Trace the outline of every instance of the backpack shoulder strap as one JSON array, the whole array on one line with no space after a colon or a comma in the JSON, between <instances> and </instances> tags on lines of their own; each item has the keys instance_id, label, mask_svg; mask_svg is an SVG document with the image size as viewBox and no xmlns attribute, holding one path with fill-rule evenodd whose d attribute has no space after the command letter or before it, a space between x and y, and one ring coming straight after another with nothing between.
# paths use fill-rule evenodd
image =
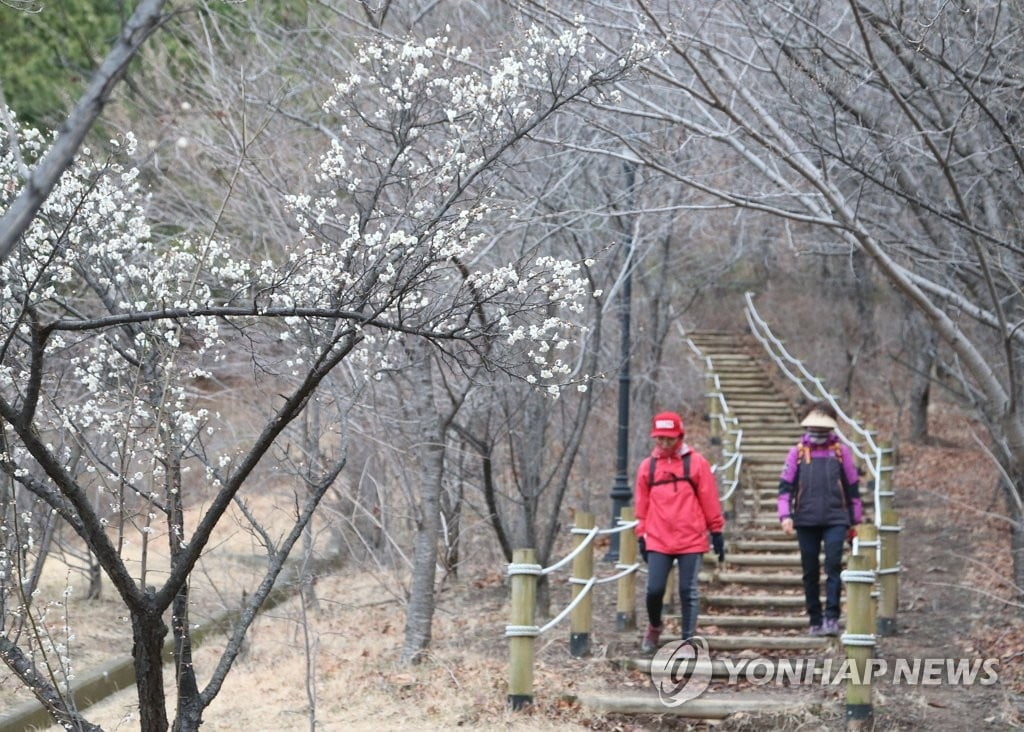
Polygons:
<instances>
[{"instance_id":1,"label":"backpack shoulder strap","mask_svg":"<svg viewBox=\"0 0 1024 732\"><path fill-rule=\"evenodd\" d=\"M833 446L834 453L839 465L839 475L842 486L844 489L844 494L849 487L846 475L842 447L841 443L837 441Z\"/></svg>"},{"instance_id":2,"label":"backpack shoulder strap","mask_svg":"<svg viewBox=\"0 0 1024 732\"><path fill-rule=\"evenodd\" d=\"M805 444L801 439L797 444L798 456L797 465L798 469L800 463L810 463L811 459L811 451L808 445Z\"/></svg>"},{"instance_id":3,"label":"backpack shoulder strap","mask_svg":"<svg viewBox=\"0 0 1024 732\"><path fill-rule=\"evenodd\" d=\"M683 473L682 477L656 482L654 479L657 458L653 455L649 457L648 486L650 487L657 484L668 483L673 483L681 480L690 484L692 489L696 492L697 488L691 476L691 472L690 465L692 453L688 452L682 456L683 469Z\"/></svg>"}]
</instances>

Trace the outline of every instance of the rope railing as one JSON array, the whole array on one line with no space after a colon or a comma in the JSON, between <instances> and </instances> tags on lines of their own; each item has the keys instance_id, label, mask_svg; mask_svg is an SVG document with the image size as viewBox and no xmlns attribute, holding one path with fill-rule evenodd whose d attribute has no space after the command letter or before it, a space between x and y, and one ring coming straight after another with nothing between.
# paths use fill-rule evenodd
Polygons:
<instances>
[{"instance_id":1,"label":"rope railing","mask_svg":"<svg viewBox=\"0 0 1024 732\"><path fill-rule=\"evenodd\" d=\"M686 344L704 364L706 384L707 411L712 440L721 440L723 447L721 454L725 461L712 466L712 472L718 475L729 475L719 484L720 500L730 517L735 514L737 504L735 494L740 482L743 458L741 446L743 433L739 426L738 418L734 416L725 398L719 377L711 357L707 356L677 322L676 327ZM726 439L731 437L731 445L726 448Z\"/></svg>"},{"instance_id":2,"label":"rope railing","mask_svg":"<svg viewBox=\"0 0 1024 732\"><path fill-rule=\"evenodd\" d=\"M805 397L812 400L826 400L835 409L838 416L861 440L866 449L862 450L856 442L837 431L856 456L867 465L873 479L872 499L874 508L873 527L876 536L862 545L867 549L874 549L873 573L878 583L876 629L881 636L895 634L898 599L898 576L901 569L898 559L898 534L901 529L893 504L894 498L893 484L894 454L891 445L879 445L869 430L864 429L851 417L844 412L821 380L811 374L800 361L791 355L758 313L753 303L753 294L747 291L745 313L752 333L785 376L797 386ZM813 391L807 387L808 383L814 386Z\"/></svg>"},{"instance_id":3,"label":"rope railing","mask_svg":"<svg viewBox=\"0 0 1024 732\"><path fill-rule=\"evenodd\" d=\"M796 385L804 396L813 401L825 400L835 409L838 417L857 435L866 449L862 449L856 440L849 439L840 428L836 431L861 461L866 464L874 482L873 501L876 526L881 519L883 493L892 494L886 488L887 481L883 480L883 475L892 471L891 466L886 464L883 448L876 443L871 432L863 428L843 410L821 380L810 373L801 361L792 356L758 313L753 303L752 293L747 292L745 313L752 333L785 376ZM787 364L792 365L799 374L794 374ZM807 383L813 384L813 391L807 387Z\"/></svg>"},{"instance_id":4,"label":"rope railing","mask_svg":"<svg viewBox=\"0 0 1024 732\"><path fill-rule=\"evenodd\" d=\"M533 701L533 661L535 638L549 631L567 617L571 617L570 652L575 658L589 654L592 622L591 592L595 586L616 582L618 587L616 624L619 630L635 628L636 574L640 568L635 530L637 526L632 507L623 507L616 526L603 530L596 526L593 514L577 511L575 525L571 530L575 546L568 555L546 568L536 563L536 554L533 548L516 550L507 571L510 578L512 603L510 622L504 630L510 644L510 660L508 704L517 711ZM542 577L552 573L572 562L572 599L558 614L542 627L534 622L537 582ZM616 574L599 579L594 572L594 547L597 536L623 533L620 543L620 561L615 564Z\"/></svg>"}]
</instances>

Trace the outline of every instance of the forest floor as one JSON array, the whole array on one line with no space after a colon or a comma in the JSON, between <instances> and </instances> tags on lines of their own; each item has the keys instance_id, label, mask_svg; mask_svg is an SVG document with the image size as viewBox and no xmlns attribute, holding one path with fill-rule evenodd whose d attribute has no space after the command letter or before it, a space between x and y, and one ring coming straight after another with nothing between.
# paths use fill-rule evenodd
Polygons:
<instances>
[{"instance_id":1,"label":"forest floor","mask_svg":"<svg viewBox=\"0 0 1024 732\"><path fill-rule=\"evenodd\" d=\"M611 662L615 656L635 655L641 631L615 632L614 590L606 585L596 601L592 656L584 659L570 658L566 622L536 641L535 704L521 712L507 710L508 643L503 634L509 613L507 584L501 566L464 568L458 581L449 581L439 595L431 652L420 665L405 668L394 663L403 642L404 609L399 592L378 573L349 573L318 578L319 609L303 609L298 602L281 605L262 615L253 626L247 651L233 667L223 688L205 714L204 730L323 730L476 729L535 730L578 729L609 730L836 730L844 728L844 686L820 685L799 689L807 704L784 714L742 714L717 722L697 722L674 716L604 714L573 701L591 690L651 690L651 682L643 672L623 670ZM896 635L880 639L876 654L883 659L995 659L999 682L987 685L913 685L881 679L874 692L876 730L1017 729L1024 719L1024 620L1019 595L1006 581L1010 574L1008 527L1000 517L1002 499L993 493L994 471L972 436L969 420L944 418L930 446L902 446L895 484L902 531L899 536L902 572ZM86 718L108 730L138 728L131 689L84 710ZM222 650L216 640L199 649L194 660L201 674L209 672ZM564 577L552 582L553 607L567 599L570 587ZM0 709L11 701L12 681L0 679ZM761 686L757 693L791 694L791 689ZM87 610L78 609L78 625L88 627ZM638 592L638 613L642 623L642 592ZM831 652L839 662L842 651L838 646Z\"/></svg>"}]
</instances>

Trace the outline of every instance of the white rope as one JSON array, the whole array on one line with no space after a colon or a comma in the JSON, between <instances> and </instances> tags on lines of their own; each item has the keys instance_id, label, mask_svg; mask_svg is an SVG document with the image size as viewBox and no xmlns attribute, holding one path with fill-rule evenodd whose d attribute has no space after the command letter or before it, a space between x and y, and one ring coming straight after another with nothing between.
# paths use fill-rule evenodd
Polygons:
<instances>
[{"instance_id":1,"label":"white rope","mask_svg":"<svg viewBox=\"0 0 1024 732\"><path fill-rule=\"evenodd\" d=\"M620 517L616 520L620 523L616 526L611 528L600 529L596 532L600 535L616 534L637 526L639 522L635 520L625 523Z\"/></svg>"},{"instance_id":2,"label":"white rope","mask_svg":"<svg viewBox=\"0 0 1024 732\"><path fill-rule=\"evenodd\" d=\"M507 625L505 628L505 637L535 637L540 634L541 630L537 625Z\"/></svg>"},{"instance_id":3,"label":"white rope","mask_svg":"<svg viewBox=\"0 0 1024 732\"><path fill-rule=\"evenodd\" d=\"M509 576L518 575L540 575L543 571L541 566L539 564L517 563L510 563L507 569L507 573Z\"/></svg>"},{"instance_id":4,"label":"white rope","mask_svg":"<svg viewBox=\"0 0 1024 732\"><path fill-rule=\"evenodd\" d=\"M875 635L871 634L857 634L845 633L840 636L840 640L843 645L849 646L870 647L876 645Z\"/></svg>"},{"instance_id":5,"label":"white rope","mask_svg":"<svg viewBox=\"0 0 1024 732\"><path fill-rule=\"evenodd\" d=\"M687 335L678 320L676 326L679 333L696 356L704 359L706 372L710 375L715 388L714 392L706 393L705 397L710 396L718 399L722 407L721 413L717 414L716 418L720 425L722 434L735 434L732 456L725 464L711 466L712 474L723 472L735 462L732 479L724 496L719 488L721 503L729 500L737 489L742 461L741 445L743 433L741 429L731 430L728 423L739 424L738 418L733 416L721 388L721 381L714 367L713 360L704 354L691 338Z\"/></svg>"},{"instance_id":6,"label":"white rope","mask_svg":"<svg viewBox=\"0 0 1024 732\"><path fill-rule=\"evenodd\" d=\"M870 570L845 570L841 572L841 580L846 583L860 583L873 584L875 581L875 572Z\"/></svg>"},{"instance_id":7,"label":"white rope","mask_svg":"<svg viewBox=\"0 0 1024 732\"><path fill-rule=\"evenodd\" d=\"M635 563L630 565L615 564L616 568L624 570L614 575L597 580L595 584L604 584L612 582L635 572L639 569L640 563ZM580 581L573 579L569 580L577 583Z\"/></svg>"},{"instance_id":8,"label":"white rope","mask_svg":"<svg viewBox=\"0 0 1024 732\"><path fill-rule=\"evenodd\" d=\"M745 296L746 304L745 313L752 333L775 363L790 380L794 382L803 394L811 400L826 399L836 411L837 415L853 429L862 439L868 448L867 452L862 451L858 445L845 437L839 429L835 430L856 456L865 463L874 479L873 504L874 508L874 524L879 525L881 521L881 501L880 488L883 469L883 450L877 445L869 431L862 428L838 406L834 398L821 381L808 372L802 362L790 355L779 339L774 336L767 324L757 313L753 303L753 293L747 292ZM805 378L796 375L781 361L783 357L796 367ZM819 394L814 394L804 386L805 379L815 385ZM769 338L774 348L769 345ZM886 452L892 452L890 447Z\"/></svg>"},{"instance_id":9,"label":"white rope","mask_svg":"<svg viewBox=\"0 0 1024 732\"><path fill-rule=\"evenodd\" d=\"M542 570L541 574L545 575L556 571L570 562L582 551L589 546L590 543L599 531L598 526L591 529L585 529L573 527L571 533L579 535L585 534L586 538L569 554L564 558L555 564Z\"/></svg>"},{"instance_id":10,"label":"white rope","mask_svg":"<svg viewBox=\"0 0 1024 732\"><path fill-rule=\"evenodd\" d=\"M539 633L542 634L554 626L568 615L582 600L592 588L596 582L596 578L591 576L586 582L579 594L563 610L560 614L540 629Z\"/></svg>"}]
</instances>

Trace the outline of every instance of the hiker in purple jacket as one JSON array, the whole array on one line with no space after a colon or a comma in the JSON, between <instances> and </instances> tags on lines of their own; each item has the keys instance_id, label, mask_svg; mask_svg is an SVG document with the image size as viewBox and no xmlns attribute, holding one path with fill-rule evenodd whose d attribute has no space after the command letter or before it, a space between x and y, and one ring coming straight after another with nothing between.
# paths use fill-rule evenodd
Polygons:
<instances>
[{"instance_id":1,"label":"hiker in purple jacket","mask_svg":"<svg viewBox=\"0 0 1024 732\"><path fill-rule=\"evenodd\" d=\"M858 487L859 475L850 448L840 440L834 431L837 425L835 409L827 402L818 402L809 407L801 424L807 430L798 443L788 453L780 480L777 507L782 529L789 535L796 532L800 550L807 612L812 636L838 635L839 627L841 583L840 579L843 545L851 528L862 520L863 509ZM820 596L820 571L819 554L824 549L826 584L824 614Z\"/></svg>"}]
</instances>

